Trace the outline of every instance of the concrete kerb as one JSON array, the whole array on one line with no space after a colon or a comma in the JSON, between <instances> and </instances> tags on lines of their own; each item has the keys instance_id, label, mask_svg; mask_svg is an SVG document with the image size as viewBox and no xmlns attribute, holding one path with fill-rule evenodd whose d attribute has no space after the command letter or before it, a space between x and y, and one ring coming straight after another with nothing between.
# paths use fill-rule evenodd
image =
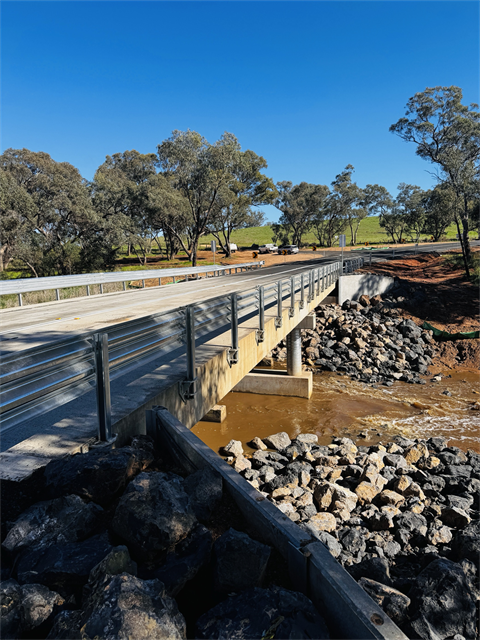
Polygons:
<instances>
[{"instance_id":1,"label":"concrete kerb","mask_svg":"<svg viewBox=\"0 0 480 640\"><path fill-rule=\"evenodd\" d=\"M388 640L408 640L403 633L333 557L322 543L315 541L259 493L241 476L178 420L164 407L155 407L149 414L150 435L189 473L205 467L210 467L222 476L225 489L264 541L274 546L287 561L294 585L312 600L328 621L337 638Z\"/></svg>"},{"instance_id":2,"label":"concrete kerb","mask_svg":"<svg viewBox=\"0 0 480 640\"><path fill-rule=\"evenodd\" d=\"M338 304L342 305L345 300L358 300L361 295L365 295L372 296L384 293L392 288L395 283L395 279L387 276L368 274L353 275L341 276L338 281Z\"/></svg>"}]
</instances>

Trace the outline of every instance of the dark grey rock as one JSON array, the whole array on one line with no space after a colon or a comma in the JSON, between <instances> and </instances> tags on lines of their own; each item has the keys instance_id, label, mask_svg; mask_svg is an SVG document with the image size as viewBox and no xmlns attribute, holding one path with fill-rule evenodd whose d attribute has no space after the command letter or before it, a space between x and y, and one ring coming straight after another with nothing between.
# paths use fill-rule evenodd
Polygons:
<instances>
[{"instance_id":1,"label":"dark grey rock","mask_svg":"<svg viewBox=\"0 0 480 640\"><path fill-rule=\"evenodd\" d=\"M87 581L91 570L110 552L112 548L105 533L87 539L81 542L33 546L26 549L19 557L17 568L17 581L22 584L31 583L41 583L56 591L65 597L79 590Z\"/></svg>"},{"instance_id":2,"label":"dark grey rock","mask_svg":"<svg viewBox=\"0 0 480 640\"><path fill-rule=\"evenodd\" d=\"M350 529L344 533L340 536L340 540L343 547L347 552L356 555L360 554L361 555L365 552L366 546L365 536L366 530Z\"/></svg>"},{"instance_id":3,"label":"dark grey rock","mask_svg":"<svg viewBox=\"0 0 480 640\"><path fill-rule=\"evenodd\" d=\"M19 585L16 581L11 579L0 584L1 617L0 622L0 635L3 640L20 638L25 632L34 630L47 620L53 613L57 606L63 603L61 596L57 593L40 584Z\"/></svg>"},{"instance_id":4,"label":"dark grey rock","mask_svg":"<svg viewBox=\"0 0 480 640\"><path fill-rule=\"evenodd\" d=\"M434 560L418 575L415 584L408 594L412 601L411 608L411 620L410 624L413 637L419 637L423 640L444 639L460 634L467 638L474 638L476 631L476 617L475 596L470 589L464 572L458 564L444 558L439 558Z\"/></svg>"},{"instance_id":5,"label":"dark grey rock","mask_svg":"<svg viewBox=\"0 0 480 640\"><path fill-rule=\"evenodd\" d=\"M227 593L260 586L264 577L271 551L270 547L252 539L246 534L235 530L231 528L216 541L214 547L214 558L213 569L215 589L220 592Z\"/></svg>"},{"instance_id":6,"label":"dark grey rock","mask_svg":"<svg viewBox=\"0 0 480 640\"><path fill-rule=\"evenodd\" d=\"M349 572L357 581L361 578L368 578L376 581L388 586L392 586L392 581L390 575L390 564L385 558L374 557L370 558L366 558L357 564L353 565L349 568Z\"/></svg>"},{"instance_id":7,"label":"dark grey rock","mask_svg":"<svg viewBox=\"0 0 480 640\"><path fill-rule=\"evenodd\" d=\"M204 468L188 476L184 481L184 488L189 497L189 503L195 515L200 522L205 522L209 520L219 503L222 497L222 479L220 475L209 468Z\"/></svg>"},{"instance_id":8,"label":"dark grey rock","mask_svg":"<svg viewBox=\"0 0 480 640\"><path fill-rule=\"evenodd\" d=\"M457 532L454 537L452 544L452 551L458 560L467 559L477 564L480 556L480 520L474 520L463 529Z\"/></svg>"},{"instance_id":9,"label":"dark grey rock","mask_svg":"<svg viewBox=\"0 0 480 640\"><path fill-rule=\"evenodd\" d=\"M114 530L127 544L134 558L143 561L152 561L185 537L196 526L197 520L190 504L190 498L185 490L182 478L171 473L153 472L140 474L131 482L118 504L112 524Z\"/></svg>"},{"instance_id":10,"label":"dark grey rock","mask_svg":"<svg viewBox=\"0 0 480 640\"><path fill-rule=\"evenodd\" d=\"M45 467L44 474L46 489L52 499L64 495L75 494L93 501L103 506L109 505L113 499L121 493L129 481L153 462L153 455L144 450L129 447L110 450L106 449L92 450L84 454L79 454L51 462Z\"/></svg>"},{"instance_id":11,"label":"dark grey rock","mask_svg":"<svg viewBox=\"0 0 480 640\"><path fill-rule=\"evenodd\" d=\"M94 533L100 522L104 512L100 506L94 503L88 504L77 495L69 495L49 501L39 502L22 513L11 528L3 543L3 547L9 551L18 551L32 545L81 541Z\"/></svg>"},{"instance_id":12,"label":"dark grey rock","mask_svg":"<svg viewBox=\"0 0 480 640\"><path fill-rule=\"evenodd\" d=\"M85 604L81 619L82 638L87 639L117 640L121 638L135 638L135 640L167 639L178 640L186 638L186 625L184 617L179 611L175 600L167 595L162 583L158 580L144 581L127 573L112 576L104 587L93 592Z\"/></svg>"},{"instance_id":13,"label":"dark grey rock","mask_svg":"<svg viewBox=\"0 0 480 640\"><path fill-rule=\"evenodd\" d=\"M427 532L427 522L424 516L417 514L409 512L405 512L394 518L395 523L396 527L407 531L411 534L419 535L424 536Z\"/></svg>"},{"instance_id":14,"label":"dark grey rock","mask_svg":"<svg viewBox=\"0 0 480 640\"><path fill-rule=\"evenodd\" d=\"M82 610L63 610L54 618L54 623L47 637L47 640L84 640L80 631L81 625Z\"/></svg>"},{"instance_id":15,"label":"dark grey rock","mask_svg":"<svg viewBox=\"0 0 480 640\"><path fill-rule=\"evenodd\" d=\"M139 575L143 578L155 578L159 580L163 583L168 594L173 597L177 595L186 584L196 576L198 572L210 562L213 541L210 531L202 525L198 525L185 539L176 545L174 552L168 554L164 564L149 575Z\"/></svg>"},{"instance_id":16,"label":"dark grey rock","mask_svg":"<svg viewBox=\"0 0 480 640\"><path fill-rule=\"evenodd\" d=\"M257 640L261 638L303 639L312 638L319 640L330 638L324 619L318 613L310 600L302 594L274 586L268 589L255 588L229 598L215 607L199 618L196 627L196 638L209 640L233 638L237 640Z\"/></svg>"},{"instance_id":17,"label":"dark grey rock","mask_svg":"<svg viewBox=\"0 0 480 640\"><path fill-rule=\"evenodd\" d=\"M112 576L123 573L127 573L137 576L137 563L131 560L127 547L123 545L115 547L90 571L87 584L83 587L83 600L85 601L89 598L93 591L103 588Z\"/></svg>"},{"instance_id":18,"label":"dark grey rock","mask_svg":"<svg viewBox=\"0 0 480 640\"><path fill-rule=\"evenodd\" d=\"M399 591L391 587L367 578L360 578L359 583L362 587L370 596L385 612L393 621L396 625L403 625L408 616L408 609L411 601L408 597Z\"/></svg>"}]
</instances>

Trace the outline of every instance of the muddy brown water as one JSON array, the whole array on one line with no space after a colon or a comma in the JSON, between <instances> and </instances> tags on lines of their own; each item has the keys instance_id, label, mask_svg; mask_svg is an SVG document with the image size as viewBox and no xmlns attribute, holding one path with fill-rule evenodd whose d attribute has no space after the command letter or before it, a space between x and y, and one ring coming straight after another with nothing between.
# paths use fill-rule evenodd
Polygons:
<instances>
[{"instance_id":1,"label":"muddy brown water","mask_svg":"<svg viewBox=\"0 0 480 640\"><path fill-rule=\"evenodd\" d=\"M280 431L286 431L292 439L300 433L316 433L321 444L329 444L334 436L349 437L358 444L368 445L389 442L394 435L416 438L426 438L442 435L448 439L450 446L457 446L464 450L472 449L480 453L480 411L471 408L480 398L480 372L465 371L461 372L445 372L440 382L431 381L432 376L426 378L426 385L412 385L396 381L392 387L373 387L334 373L323 372L314 376L312 399L306 399L231 392L218 403L227 406L227 419L221 424L200 421L191 430L215 452L232 439L240 440L247 452L253 452L246 444L255 436L264 437ZM450 392L452 396L444 395L444 391Z\"/></svg>"}]
</instances>

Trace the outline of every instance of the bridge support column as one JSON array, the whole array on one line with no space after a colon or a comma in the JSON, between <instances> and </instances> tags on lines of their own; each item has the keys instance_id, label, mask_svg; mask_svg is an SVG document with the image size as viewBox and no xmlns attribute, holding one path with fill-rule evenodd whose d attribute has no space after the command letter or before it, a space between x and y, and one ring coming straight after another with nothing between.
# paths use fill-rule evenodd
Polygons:
<instances>
[{"instance_id":1,"label":"bridge support column","mask_svg":"<svg viewBox=\"0 0 480 640\"><path fill-rule=\"evenodd\" d=\"M295 328L288 334L286 339L287 347L287 372L289 376L298 376L302 374L302 370L301 333L299 328Z\"/></svg>"}]
</instances>

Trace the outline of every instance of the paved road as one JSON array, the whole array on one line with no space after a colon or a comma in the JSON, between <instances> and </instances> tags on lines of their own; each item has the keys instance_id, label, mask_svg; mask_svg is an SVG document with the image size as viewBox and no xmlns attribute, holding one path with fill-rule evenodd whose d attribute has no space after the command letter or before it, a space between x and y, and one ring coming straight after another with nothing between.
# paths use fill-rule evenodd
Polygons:
<instances>
[{"instance_id":1,"label":"paved road","mask_svg":"<svg viewBox=\"0 0 480 640\"><path fill-rule=\"evenodd\" d=\"M279 274L287 278L309 267L328 264L338 260L341 254L339 250L328 252L327 257L308 252L312 256L311 260L296 261L294 256L287 256L284 264L226 276L148 288L140 290L76 298L68 300L5 310L0 311L0 355L19 351L88 331L100 330L114 324L195 303L226 294L245 291L260 285L266 285L278 279ZM420 246L418 251L444 250L459 246L458 242ZM390 259L394 256L392 249L372 252L372 262ZM395 257L412 253L412 247L395 247ZM368 251L343 254L345 259L362 256L368 261Z\"/></svg>"}]
</instances>

